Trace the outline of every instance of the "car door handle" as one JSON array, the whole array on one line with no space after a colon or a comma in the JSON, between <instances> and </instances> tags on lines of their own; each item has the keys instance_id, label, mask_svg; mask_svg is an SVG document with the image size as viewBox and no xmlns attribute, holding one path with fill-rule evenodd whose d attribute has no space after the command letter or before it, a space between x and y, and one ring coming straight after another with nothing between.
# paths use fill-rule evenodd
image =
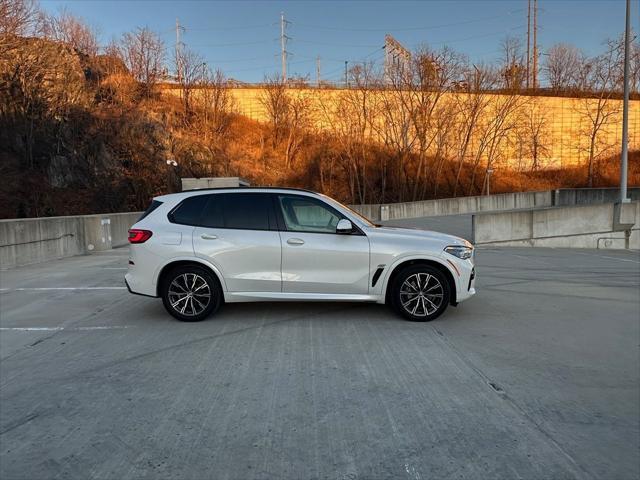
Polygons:
<instances>
[{"instance_id":1,"label":"car door handle","mask_svg":"<svg viewBox=\"0 0 640 480\"><path fill-rule=\"evenodd\" d=\"M216 235L202 234L201 237L202 239L209 240L214 240L218 238Z\"/></svg>"},{"instance_id":2,"label":"car door handle","mask_svg":"<svg viewBox=\"0 0 640 480\"><path fill-rule=\"evenodd\" d=\"M291 245L302 245L305 243L304 240L297 238L291 238L287 240L287 243Z\"/></svg>"}]
</instances>

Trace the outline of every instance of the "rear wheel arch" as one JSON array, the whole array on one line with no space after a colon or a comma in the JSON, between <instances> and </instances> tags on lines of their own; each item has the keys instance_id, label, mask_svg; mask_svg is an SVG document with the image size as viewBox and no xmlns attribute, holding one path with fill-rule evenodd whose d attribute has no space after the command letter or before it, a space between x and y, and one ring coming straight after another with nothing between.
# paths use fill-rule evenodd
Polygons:
<instances>
[{"instance_id":1,"label":"rear wheel arch","mask_svg":"<svg viewBox=\"0 0 640 480\"><path fill-rule=\"evenodd\" d=\"M157 277L156 290L156 295L161 297L161 289L167 275L176 268L186 266L195 266L206 270L216 278L223 292L226 290L225 285L219 272L206 263L195 260L175 260L164 265L161 269Z\"/></svg>"},{"instance_id":2,"label":"rear wheel arch","mask_svg":"<svg viewBox=\"0 0 640 480\"><path fill-rule=\"evenodd\" d=\"M457 305L457 288L455 279L453 274L449 268L440 262L434 260L421 258L417 258L404 261L395 266L389 275L386 282L385 297L385 303L390 304L390 297L396 276L409 266L426 265L433 267L441 271L447 280L450 292L450 305Z\"/></svg>"}]
</instances>

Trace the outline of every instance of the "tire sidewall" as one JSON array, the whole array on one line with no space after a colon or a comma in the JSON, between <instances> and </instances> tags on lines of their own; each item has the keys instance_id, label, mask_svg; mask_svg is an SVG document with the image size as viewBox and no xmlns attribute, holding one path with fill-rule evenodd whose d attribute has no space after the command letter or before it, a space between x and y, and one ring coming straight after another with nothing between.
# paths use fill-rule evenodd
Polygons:
<instances>
[{"instance_id":1,"label":"tire sidewall","mask_svg":"<svg viewBox=\"0 0 640 480\"><path fill-rule=\"evenodd\" d=\"M195 266L182 266L174 269L164 276L163 282L161 286L161 295L163 303L166 309L172 316L181 321L186 322L197 322L203 320L218 310L222 301L222 291L218 279L211 273L207 270L203 268ZM172 307L169 301L168 294L169 287L171 283L176 277L186 273L193 273L198 275L205 279L209 285L212 296L210 303L203 312L195 316L191 316L183 315Z\"/></svg>"},{"instance_id":2,"label":"tire sidewall","mask_svg":"<svg viewBox=\"0 0 640 480\"><path fill-rule=\"evenodd\" d=\"M451 295L449 283L443 273L438 269L429 265L413 265L405 268L397 275L392 286L391 295L392 308L400 315L408 320L418 322L426 322L431 321L437 318L447 309ZM405 310L402 306L400 298L400 290L402 285L407 278L415 273L427 273L437 278L443 289L443 300L436 312L431 315L425 317L415 316Z\"/></svg>"}]
</instances>

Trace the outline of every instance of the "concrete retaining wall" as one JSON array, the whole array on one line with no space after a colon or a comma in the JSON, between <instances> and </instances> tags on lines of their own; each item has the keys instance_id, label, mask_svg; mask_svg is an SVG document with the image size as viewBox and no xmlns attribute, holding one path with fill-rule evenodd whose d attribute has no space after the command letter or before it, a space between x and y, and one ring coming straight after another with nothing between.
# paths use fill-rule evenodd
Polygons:
<instances>
[{"instance_id":1,"label":"concrete retaining wall","mask_svg":"<svg viewBox=\"0 0 640 480\"><path fill-rule=\"evenodd\" d=\"M123 213L26 219L12 220L0 220L0 268L4 269L16 266L42 262L54 259L84 254L94 251L102 251L127 244L128 229L140 217L140 212Z\"/></svg>"},{"instance_id":2,"label":"concrete retaining wall","mask_svg":"<svg viewBox=\"0 0 640 480\"><path fill-rule=\"evenodd\" d=\"M640 201L622 205L621 223L633 224L630 236L624 231L614 231L614 215L615 205L611 203L595 205L577 205L530 210L479 214L473 216L473 235L475 245L519 246L589 248L640 249Z\"/></svg>"}]
</instances>

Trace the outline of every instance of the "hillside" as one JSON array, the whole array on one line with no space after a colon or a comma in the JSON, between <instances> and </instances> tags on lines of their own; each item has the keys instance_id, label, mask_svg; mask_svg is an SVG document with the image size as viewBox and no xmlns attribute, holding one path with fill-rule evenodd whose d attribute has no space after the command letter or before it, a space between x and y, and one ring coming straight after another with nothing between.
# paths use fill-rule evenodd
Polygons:
<instances>
[{"instance_id":1,"label":"hillside","mask_svg":"<svg viewBox=\"0 0 640 480\"><path fill-rule=\"evenodd\" d=\"M87 56L65 45L43 39L10 37L0 43L0 218L10 218L137 210L144 208L152 196L178 190L180 176L242 176L255 185L284 185L315 189L350 203L374 203L476 194L484 192L486 166L494 166L489 148L455 156L458 147L452 143L460 125L449 126L452 136L439 138L441 130L425 131L425 139L431 134L435 148L421 150L389 140L374 142L360 129L358 116L345 116L344 131L315 129L306 119L305 106L276 85L263 99L265 106L278 93L285 105L280 121L259 122L237 113L224 82L214 79L207 85L210 98L196 99L190 88L183 88L180 96L163 96L133 79L119 58L103 55ZM518 168L496 167L491 180L491 192L498 192L588 186L587 166L560 170L539 170L530 161ZM618 182L616 150L603 150L593 164L593 186L612 186ZM640 184L640 155L636 151L631 157L630 184ZM166 163L169 158L179 163L176 169Z\"/></svg>"}]
</instances>

